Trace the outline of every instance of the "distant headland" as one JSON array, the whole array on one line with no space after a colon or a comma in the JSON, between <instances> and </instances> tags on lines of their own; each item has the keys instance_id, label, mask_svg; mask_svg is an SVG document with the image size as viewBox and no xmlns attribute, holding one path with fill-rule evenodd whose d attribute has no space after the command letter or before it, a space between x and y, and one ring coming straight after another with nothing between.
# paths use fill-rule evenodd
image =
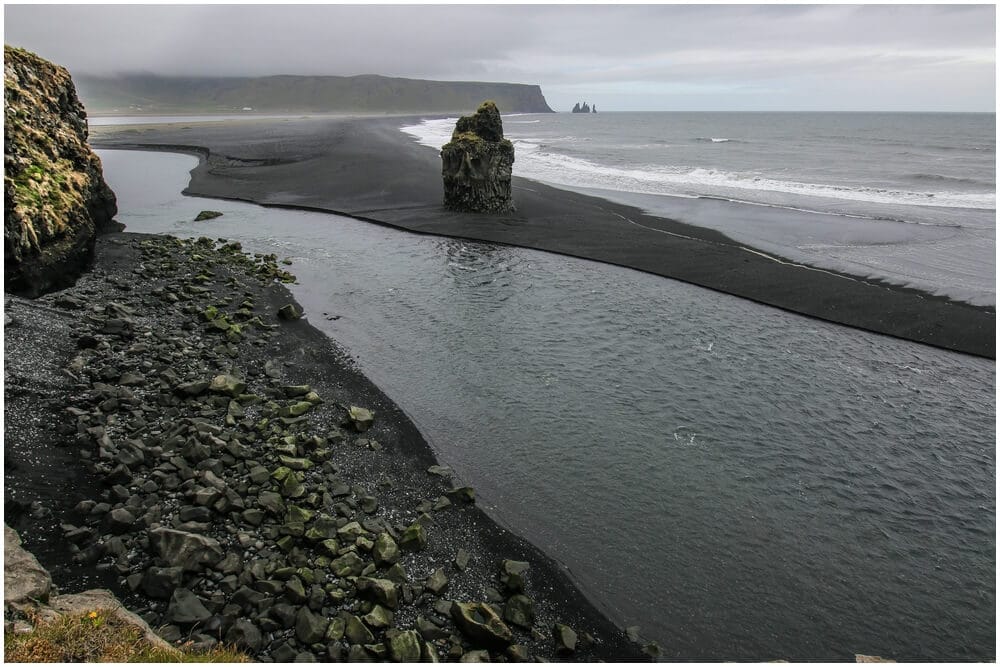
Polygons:
<instances>
[{"instance_id":1,"label":"distant headland","mask_svg":"<svg viewBox=\"0 0 1000 667\"><path fill-rule=\"evenodd\" d=\"M236 111L255 112L293 112L397 113L460 112L477 107L483 99L492 99L506 113L552 113L538 85L486 82L458 82L397 78L374 75L346 76L176 77L141 74L127 74L110 77L80 75L74 76L80 98L91 113L219 113Z\"/></svg>"}]
</instances>

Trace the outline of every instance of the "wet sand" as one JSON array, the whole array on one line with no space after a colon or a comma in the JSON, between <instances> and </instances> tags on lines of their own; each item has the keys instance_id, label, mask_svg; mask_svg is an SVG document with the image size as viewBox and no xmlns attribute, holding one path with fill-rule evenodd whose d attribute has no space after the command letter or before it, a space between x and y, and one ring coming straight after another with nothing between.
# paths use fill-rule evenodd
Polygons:
<instances>
[{"instance_id":1,"label":"wet sand","mask_svg":"<svg viewBox=\"0 0 1000 667\"><path fill-rule=\"evenodd\" d=\"M673 278L812 317L969 354L995 359L995 310L971 305L909 288L800 264L744 245L716 231L650 215L639 209L517 178L513 179L517 212L501 217L450 212L443 208L439 157L434 150L418 145L397 129L408 120L397 118L312 118L297 119L93 128L91 140L95 147L176 150L194 153L203 158L185 194L244 200L260 204L333 212L416 232L521 246L610 263Z\"/></svg>"}]
</instances>

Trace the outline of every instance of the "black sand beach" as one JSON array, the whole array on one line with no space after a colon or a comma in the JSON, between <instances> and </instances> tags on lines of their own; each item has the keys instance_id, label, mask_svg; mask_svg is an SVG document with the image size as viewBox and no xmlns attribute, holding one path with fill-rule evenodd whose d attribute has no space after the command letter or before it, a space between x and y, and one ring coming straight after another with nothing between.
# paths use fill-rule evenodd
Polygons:
<instances>
[{"instance_id":1,"label":"black sand beach","mask_svg":"<svg viewBox=\"0 0 1000 667\"><path fill-rule=\"evenodd\" d=\"M638 209L514 178L515 214L496 217L454 213L443 209L439 158L433 150L417 145L397 130L407 118L314 118L297 120L103 127L95 128L91 139L96 147L180 150L202 156L186 194L244 200L260 204L333 212L418 232L522 246L620 265L684 281L809 316L964 353L995 359L995 311L910 289L796 264L749 249L717 232L645 214Z\"/></svg>"},{"instance_id":2,"label":"black sand beach","mask_svg":"<svg viewBox=\"0 0 1000 667\"><path fill-rule=\"evenodd\" d=\"M530 657L560 658L551 635L536 630L564 622L579 633L576 659L633 660L643 657L637 648L577 591L560 565L500 526L458 493L450 504L441 499L460 482L427 470L436 463L432 451L407 416L357 370L336 346L304 319L286 320L276 312L294 301L286 288L240 263L232 248L124 233L99 238L95 267L72 288L31 301L8 296L5 344L5 515L65 593L97 584L114 588L128 605L173 640L233 639L230 632L237 617L260 625L251 652L259 658L287 661L304 652L319 653L319 659L360 658L354 645L304 639L301 618L310 619L302 598L273 564L285 558L299 566L322 568L321 559L298 545L288 552L272 519L254 518L254 490L267 482L246 477L255 460L271 461L278 440L254 435L268 420L251 425L269 409L248 393L231 400L178 382L225 372L246 378L246 392L280 397L279 385L309 386L323 399L302 418L283 419L291 442L305 437L305 428L334 432L347 405L365 406L375 412L374 425L364 433L330 440L330 451L305 453L317 463L303 464L304 485L338 500L339 526L361 531L386 530L403 540L395 527L416 520L426 525L427 546L400 558L412 585L400 582L396 623L425 623L424 637L446 652L447 622L438 609L450 599L503 601L504 586L496 579L501 558L529 562L526 593L535 601L536 631L515 630ZM178 606L152 591L145 570L160 571L144 546L158 526L178 528L219 540L228 555L223 564L184 577L184 584L204 600L213 618L190 625L178 620ZM203 523L211 512L197 499L212 486L239 489L249 512L227 514L228 521ZM226 333L203 316L209 308L234 309L239 301L257 317ZM434 595L420 583L438 567L448 576L444 591ZM211 450L169 434L187 426L198 440L213 434ZM259 592L220 597L219 592L237 584L235 575ZM311 496L292 494L285 502L309 506ZM326 603L315 602L315 585L307 606L327 614ZM228 583L221 577L226 563L237 566ZM453 565L459 550L467 552L468 565ZM224 603L246 598L242 612ZM372 606L345 605L359 615ZM228 401L230 420L218 427ZM352 515L364 525L345 524Z\"/></svg>"}]
</instances>

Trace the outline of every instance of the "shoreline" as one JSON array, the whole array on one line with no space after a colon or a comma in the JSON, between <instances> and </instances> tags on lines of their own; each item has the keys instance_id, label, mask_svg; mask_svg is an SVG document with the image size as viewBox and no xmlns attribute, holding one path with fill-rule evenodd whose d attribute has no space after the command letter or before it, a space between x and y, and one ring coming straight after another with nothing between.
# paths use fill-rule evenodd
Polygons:
<instances>
[{"instance_id":1,"label":"shoreline","mask_svg":"<svg viewBox=\"0 0 1000 667\"><path fill-rule=\"evenodd\" d=\"M514 177L517 213L496 217L453 213L440 206L440 171L433 151L408 140L397 128L398 119L354 118L315 123L310 127L288 121L266 128L277 136L260 139L233 125L195 128L104 126L91 142L98 149L155 150L196 154L201 162L192 173L186 195L242 201L270 207L332 213L411 232L524 247L612 264L672 278L799 314L976 356L995 359L995 309L971 305L919 290L811 266L759 251L717 232L644 213L636 208Z\"/></svg>"},{"instance_id":2,"label":"shoreline","mask_svg":"<svg viewBox=\"0 0 1000 667\"><path fill-rule=\"evenodd\" d=\"M398 526L416 518L427 523L427 547L401 559L413 583L398 584L401 598L410 590L412 605L429 618L436 598L416 583L440 565L451 583L439 599L492 600L501 604L510 592L491 599L490 589L505 590L495 577L501 558L528 561L527 592L536 603L535 635L518 632L518 641L529 646L530 655L556 657L551 635L537 631L555 622L568 624L580 634L576 659L643 659L639 650L571 581L564 567L492 519L474 504L442 503L448 487L461 485L424 471L438 464L431 448L404 412L352 365L336 343L303 319L283 320L275 316L279 308L295 301L289 290L271 280L237 286L242 269L228 269L203 243L170 241L154 235L122 233L100 237L95 265L73 288L32 301L7 296L7 376L6 498L8 523L22 531L26 544L59 582L72 581L70 588L90 588L79 563L97 563L98 577L155 626L171 609L138 593L147 585L134 576L156 561L124 562L116 544L126 543L161 524L147 513L140 518L136 506L168 488L142 487L157 477L143 479L142 464L133 460L128 482L103 456L76 457L77 447L94 448L97 431L79 431L85 415L72 419L79 411L106 416L99 431L113 435L117 446L125 439L117 420L136 426L123 411L137 409L149 413L160 411L155 394L154 386L174 383L147 374L165 349L144 350L142 341L166 340L168 331L187 331L197 351L182 363L243 370L249 386L276 385L275 373L289 384L308 383L324 399L308 417L337 432L335 413L347 405L365 405L375 410L375 423L354 446L349 438L333 448L333 458L321 464L325 474L351 482L348 506L378 497L379 510L358 515L366 530L379 521ZM248 293L265 325L258 337L255 326L244 326L237 355L210 348L213 337L210 321L191 327L192 317L208 303L245 298ZM247 564L278 552L264 532L240 520L200 528L188 520L187 529L223 540L233 540L235 531L264 536L264 548L246 546ZM136 514L135 534L130 527L107 534L109 514L81 513L78 501L96 500L102 486L108 502ZM119 315L131 308L139 311L120 318L134 320L123 334L94 329L96 310L82 307L86 302L111 304ZM130 367L149 378L139 384L113 379L99 364L111 360L116 373ZM94 413L81 397L112 390L124 406L105 405ZM47 396L42 408L53 413L51 421L39 427L26 407L42 392ZM184 267L190 265L192 252L208 258L205 277L192 282ZM194 289L176 305L157 302L172 283ZM198 590L198 576L189 587L200 591L210 609L225 616L222 606L213 604L217 583ZM176 507L162 498L162 524L178 526ZM80 526L72 539L74 559L65 551L64 522ZM277 630L264 648L272 652L287 643L288 631ZM449 564L460 547L470 554L467 570ZM415 619L401 600L395 616L403 625ZM226 469L218 475L235 488L246 482ZM52 342L45 351L33 351L30 343L42 335ZM244 431L241 437L246 447L259 448L258 439ZM100 470L95 478L84 463L92 458ZM80 348L87 335L97 341L97 348ZM31 460L52 460L49 466L23 465ZM75 482L70 493L62 493L68 475ZM125 382L119 390L100 388ZM213 402L202 399L203 414ZM259 451L254 455L263 461L269 455ZM145 455L158 456L155 445ZM588 645L585 632L597 641ZM229 439L225 428L217 437ZM281 369L263 374L264 367ZM125 587L120 579L130 571Z\"/></svg>"}]
</instances>

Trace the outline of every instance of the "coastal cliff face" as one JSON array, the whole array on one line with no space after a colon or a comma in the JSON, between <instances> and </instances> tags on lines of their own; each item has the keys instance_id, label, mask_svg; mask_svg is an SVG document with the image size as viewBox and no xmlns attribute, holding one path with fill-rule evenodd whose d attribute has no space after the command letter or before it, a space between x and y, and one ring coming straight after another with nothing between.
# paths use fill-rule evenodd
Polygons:
<instances>
[{"instance_id":1,"label":"coastal cliff face","mask_svg":"<svg viewBox=\"0 0 1000 667\"><path fill-rule=\"evenodd\" d=\"M349 76L307 76L285 75L262 77L170 77L151 75L123 75L115 77L80 76L77 82L81 97L92 111L108 111L126 109L137 113L228 112L243 110L258 112L387 112L404 113L455 112L472 107L485 99L495 100L507 113L552 113L539 85L490 82L460 82L411 79L371 75Z\"/></svg>"},{"instance_id":2,"label":"coastal cliff face","mask_svg":"<svg viewBox=\"0 0 1000 667\"><path fill-rule=\"evenodd\" d=\"M514 148L512 143L503 137L502 121L496 103L487 100L478 109L474 115L461 117L456 124L451 141L442 148L442 173L444 185L444 203L447 208L459 211L486 213L508 213L514 210L511 189L512 166L514 161Z\"/></svg>"},{"instance_id":3,"label":"coastal cliff face","mask_svg":"<svg viewBox=\"0 0 1000 667\"><path fill-rule=\"evenodd\" d=\"M117 211L116 197L103 179L100 159L87 145L88 131L85 111L76 94L73 82L67 70L24 50L5 46L5 160L4 193L5 291L32 297L72 284L92 259L96 233L119 228L112 220Z\"/></svg>"}]
</instances>

